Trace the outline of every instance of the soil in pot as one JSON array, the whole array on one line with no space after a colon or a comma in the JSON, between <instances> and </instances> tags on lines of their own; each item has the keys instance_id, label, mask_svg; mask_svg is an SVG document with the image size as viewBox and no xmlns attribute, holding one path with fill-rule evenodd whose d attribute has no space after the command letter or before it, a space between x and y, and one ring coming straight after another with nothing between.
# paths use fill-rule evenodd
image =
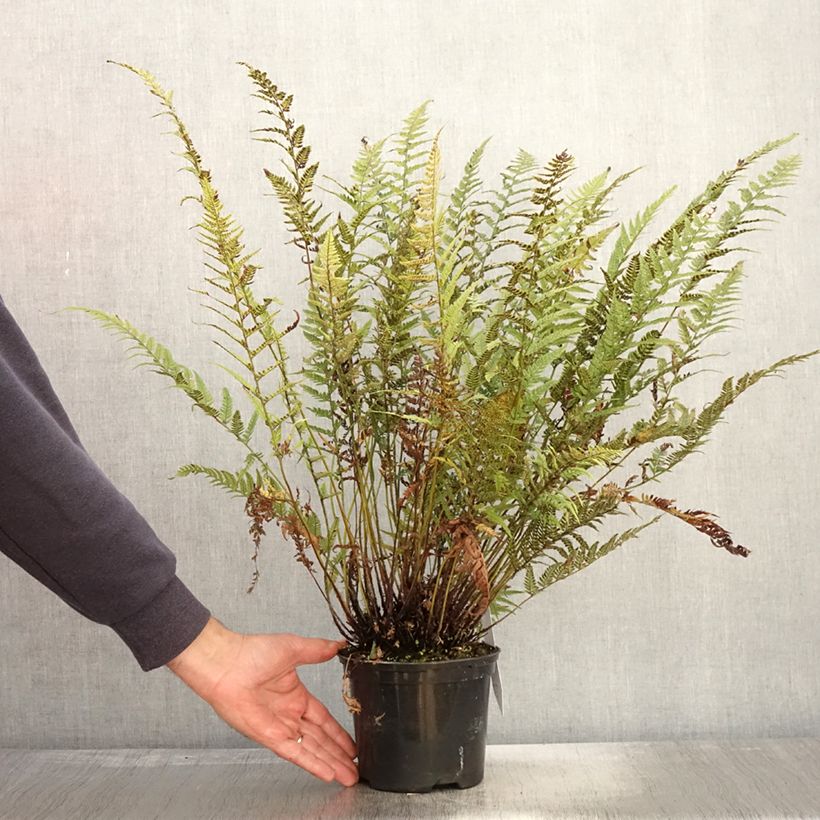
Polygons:
<instances>
[{"instance_id":1,"label":"soil in pot","mask_svg":"<svg viewBox=\"0 0 820 820\"><path fill-rule=\"evenodd\" d=\"M491 678L500 649L481 643L477 656L429 661L395 661L366 659L349 650L342 650L338 657L345 667L346 701L353 712L360 779L375 789L400 792L428 792L438 786L473 787L483 780L489 693Z\"/></svg>"}]
</instances>

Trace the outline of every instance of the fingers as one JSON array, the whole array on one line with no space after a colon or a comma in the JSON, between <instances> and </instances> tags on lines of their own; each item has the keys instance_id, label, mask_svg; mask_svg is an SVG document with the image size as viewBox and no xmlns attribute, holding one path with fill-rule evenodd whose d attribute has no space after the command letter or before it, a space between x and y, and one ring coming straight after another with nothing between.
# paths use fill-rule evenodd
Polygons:
<instances>
[{"instance_id":1,"label":"fingers","mask_svg":"<svg viewBox=\"0 0 820 820\"><path fill-rule=\"evenodd\" d=\"M249 717L243 733L281 757L299 766L320 779L329 782L335 779L345 786L354 785L358 780L358 772L350 754L325 732L324 728L313 723L306 718L294 719L276 715L267 708L259 706ZM302 735L302 742L296 742L297 735Z\"/></svg>"},{"instance_id":2,"label":"fingers","mask_svg":"<svg viewBox=\"0 0 820 820\"><path fill-rule=\"evenodd\" d=\"M352 761L337 757L329 749L330 744L327 738L323 741L317 738L318 727L305 726L302 730L278 728L271 731L260 733L252 730L248 732L247 736L264 746L283 759L300 767L312 775L326 782L337 780L343 785L348 786L355 784L358 779L358 773ZM283 737L284 731L302 734L301 743L292 737Z\"/></svg>"},{"instance_id":3,"label":"fingers","mask_svg":"<svg viewBox=\"0 0 820 820\"><path fill-rule=\"evenodd\" d=\"M304 737L302 742L298 743L294 740L287 740L279 741L268 747L282 758L297 765L318 778L326 782L332 782L336 776L336 767L326 759L322 759L312 750L307 745L313 745L316 750L315 741L309 741Z\"/></svg>"},{"instance_id":4,"label":"fingers","mask_svg":"<svg viewBox=\"0 0 820 820\"><path fill-rule=\"evenodd\" d=\"M290 635L290 641L295 665L312 664L322 663L335 657L339 650L346 645L346 641L337 641L319 638L308 638L296 635Z\"/></svg>"},{"instance_id":5,"label":"fingers","mask_svg":"<svg viewBox=\"0 0 820 820\"><path fill-rule=\"evenodd\" d=\"M358 771L349 754L344 751L335 741L330 738L323 728L304 719L300 724L300 729L302 733L302 741L299 745L333 767L335 779L344 785L349 786L355 784L358 780Z\"/></svg>"},{"instance_id":6,"label":"fingers","mask_svg":"<svg viewBox=\"0 0 820 820\"><path fill-rule=\"evenodd\" d=\"M323 704L311 694L309 694L308 704L304 715L305 719L321 727L328 736L351 758L356 756L357 750L354 741L350 735L335 719Z\"/></svg>"}]
</instances>

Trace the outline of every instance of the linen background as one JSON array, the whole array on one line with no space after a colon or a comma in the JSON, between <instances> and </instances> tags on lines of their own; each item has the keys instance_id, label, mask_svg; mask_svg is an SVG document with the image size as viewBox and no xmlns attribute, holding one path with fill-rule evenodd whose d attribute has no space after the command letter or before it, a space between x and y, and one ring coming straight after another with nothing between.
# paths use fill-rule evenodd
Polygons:
<instances>
[{"instance_id":1,"label":"linen background","mask_svg":"<svg viewBox=\"0 0 820 820\"><path fill-rule=\"evenodd\" d=\"M799 131L790 148L804 155L800 178L781 203L788 216L767 232L753 234L738 328L714 347L732 355L715 361L722 373L739 373L818 346L818 289L820 5L809 0L722 2L404 2L83 2L31 1L2 8L0 159L0 290L38 353L87 448L178 556L178 574L219 618L237 630L334 635L330 620L291 548L274 533L263 546L259 589L247 596L251 551L241 504L196 479L166 480L188 460L234 467L241 457L228 439L161 379L126 367L122 345L85 317L56 310L71 304L117 311L167 344L179 359L221 382L196 295L204 251L194 238L196 207L177 201L194 190L164 119L149 119L159 108L136 77L104 61L121 60L152 70L169 89L228 207L246 229L249 248L262 247L259 284L290 302L300 293L301 269L261 170L276 164L270 147L250 140L249 129L263 124L240 59L258 66L295 96L294 111L325 174L345 180L363 135L373 140L399 129L403 117L424 99L432 98L431 129L441 126L445 189L454 184L471 149L492 134L482 173L488 186L520 146L546 161L565 147L577 157L576 184L611 165L614 173L644 166L616 195L616 218L627 219L675 182L680 186L655 223L659 229L719 172L768 139ZM507 704L503 718L491 707L489 743L815 734L820 728L818 400L820 362L812 361L758 385L732 408L703 454L692 458L657 489L685 506L710 509L753 554L746 561L713 549L705 538L671 518L579 575L555 586L497 629ZM111 630L85 621L10 561L0 560L0 746L246 746L166 669L144 674ZM340 665L303 669L303 679L349 727L340 696ZM709 373L687 395L701 405L718 390L722 375Z\"/></svg>"}]
</instances>

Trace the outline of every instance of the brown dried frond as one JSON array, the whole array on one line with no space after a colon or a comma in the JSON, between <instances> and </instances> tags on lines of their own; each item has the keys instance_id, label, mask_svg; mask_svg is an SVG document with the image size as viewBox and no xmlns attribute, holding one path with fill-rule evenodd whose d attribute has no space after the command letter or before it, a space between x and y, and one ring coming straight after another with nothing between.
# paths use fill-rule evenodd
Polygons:
<instances>
[{"instance_id":1,"label":"brown dried frond","mask_svg":"<svg viewBox=\"0 0 820 820\"><path fill-rule=\"evenodd\" d=\"M275 448L277 453L283 457L289 456L292 452L292 443L290 438L285 438Z\"/></svg>"},{"instance_id":2,"label":"brown dried frond","mask_svg":"<svg viewBox=\"0 0 820 820\"><path fill-rule=\"evenodd\" d=\"M254 551L251 557L253 565L253 572L251 582L247 590L248 593L252 592L260 577L258 562L261 540L265 533L264 525L275 518L274 505L280 500L276 493L271 492L263 487L255 487L247 497L245 507L245 511L251 520L249 531L254 544Z\"/></svg>"},{"instance_id":3,"label":"brown dried frond","mask_svg":"<svg viewBox=\"0 0 820 820\"><path fill-rule=\"evenodd\" d=\"M605 484L601 487L600 494L602 496L610 498L616 498L623 499L625 491L616 483L610 482Z\"/></svg>"},{"instance_id":4,"label":"brown dried frond","mask_svg":"<svg viewBox=\"0 0 820 820\"><path fill-rule=\"evenodd\" d=\"M426 454L426 444L423 433L418 429L422 426L417 423L411 423L402 418L399 422L397 427L397 431L402 443L404 452L416 463L424 461Z\"/></svg>"},{"instance_id":5,"label":"brown dried frond","mask_svg":"<svg viewBox=\"0 0 820 820\"><path fill-rule=\"evenodd\" d=\"M249 531L257 548L260 544L261 538L265 533L264 524L270 522L275 516L274 505L277 498L275 494L268 491L262 487L255 487L248 496L245 505L245 512L251 519Z\"/></svg>"},{"instance_id":6,"label":"brown dried frond","mask_svg":"<svg viewBox=\"0 0 820 820\"><path fill-rule=\"evenodd\" d=\"M407 379L408 395L406 403L408 412L421 416L430 407L432 374L419 353L415 353L413 357L410 371Z\"/></svg>"},{"instance_id":7,"label":"brown dried frond","mask_svg":"<svg viewBox=\"0 0 820 820\"><path fill-rule=\"evenodd\" d=\"M308 545L318 551L320 545L317 536L308 529L303 522L301 514L307 516L312 513L309 503L303 504L297 513L293 503L284 493L264 487L256 487L246 498L245 512L251 519L249 530L255 545L255 549L252 559L254 563L254 574L248 592L252 591L258 580L258 557L261 539L265 534L265 524L275 520L279 523L282 535L296 545L296 559L312 572L313 564L307 554Z\"/></svg>"},{"instance_id":8,"label":"brown dried frond","mask_svg":"<svg viewBox=\"0 0 820 820\"><path fill-rule=\"evenodd\" d=\"M391 453L385 450L381 455L379 465L379 471L381 475L387 483L392 483L395 478L395 461Z\"/></svg>"},{"instance_id":9,"label":"brown dried frond","mask_svg":"<svg viewBox=\"0 0 820 820\"><path fill-rule=\"evenodd\" d=\"M402 462L400 466L401 474L405 488L398 502L398 512L400 512L409 499L422 488L430 466L429 460L430 448L430 427L422 421L417 421L403 416L398 422L396 429L402 444ZM430 418L435 403L436 389L432 372L426 365L418 352L414 355L407 383L407 393L404 405L404 412L409 416L414 416L420 419ZM391 470L395 475L396 465L391 465Z\"/></svg>"},{"instance_id":10,"label":"brown dried frond","mask_svg":"<svg viewBox=\"0 0 820 820\"><path fill-rule=\"evenodd\" d=\"M434 385L431 392L430 404L442 416L452 416L460 410L461 404L459 400L459 381L445 358L442 350L437 347L430 372L434 380Z\"/></svg>"},{"instance_id":11,"label":"brown dried frond","mask_svg":"<svg viewBox=\"0 0 820 820\"><path fill-rule=\"evenodd\" d=\"M739 544L735 544L729 532L714 520L716 515L703 510L681 510L674 506L674 500L651 495L634 496L625 492L623 500L629 503L641 503L659 509L672 515L692 526L700 532L708 536L715 547L723 549L734 555L746 557L750 554L750 550Z\"/></svg>"},{"instance_id":12,"label":"brown dried frond","mask_svg":"<svg viewBox=\"0 0 820 820\"><path fill-rule=\"evenodd\" d=\"M361 704L356 698L349 694L343 693L343 699L347 707L349 712L353 714L357 714L361 712Z\"/></svg>"},{"instance_id":13,"label":"brown dried frond","mask_svg":"<svg viewBox=\"0 0 820 820\"><path fill-rule=\"evenodd\" d=\"M308 529L297 514L293 513L283 517L280 522L280 528L284 537L290 539L294 544L296 548L295 556L298 562L303 564L309 571L313 571L313 563L307 553L308 545L318 552L320 545L317 536Z\"/></svg>"},{"instance_id":14,"label":"brown dried frond","mask_svg":"<svg viewBox=\"0 0 820 820\"><path fill-rule=\"evenodd\" d=\"M352 607L358 611L360 573L362 564L361 559L361 546L355 542L347 544L340 544L336 546L336 550L348 550L347 556L342 559L345 563L346 569L344 576L345 591Z\"/></svg>"},{"instance_id":15,"label":"brown dried frond","mask_svg":"<svg viewBox=\"0 0 820 820\"><path fill-rule=\"evenodd\" d=\"M444 523L441 528L450 533L452 545L447 555L449 559L454 561L454 571L471 577L475 588L479 593L480 597L473 607L471 615L476 618L481 616L489 606L490 596L489 576L487 566L474 529L471 523L465 519L459 518Z\"/></svg>"},{"instance_id":16,"label":"brown dried frond","mask_svg":"<svg viewBox=\"0 0 820 820\"><path fill-rule=\"evenodd\" d=\"M352 695L350 687L350 679L347 668L349 662L349 658L347 664L346 662L343 677L342 697L350 713L355 714L360 713L362 708L360 702Z\"/></svg>"},{"instance_id":17,"label":"brown dried frond","mask_svg":"<svg viewBox=\"0 0 820 820\"><path fill-rule=\"evenodd\" d=\"M405 402L405 413L421 418L428 418L433 404L432 395L431 373L417 352L414 356L407 382L407 396ZM402 443L403 452L412 459L411 472L417 473L427 454L427 440L429 432L425 424L402 417L398 422L397 431Z\"/></svg>"},{"instance_id":18,"label":"brown dried frond","mask_svg":"<svg viewBox=\"0 0 820 820\"><path fill-rule=\"evenodd\" d=\"M296 317L292 323L291 323L283 330L281 335L284 336L293 331L297 327L300 322L301 317L298 311L294 309L295 317Z\"/></svg>"}]
</instances>

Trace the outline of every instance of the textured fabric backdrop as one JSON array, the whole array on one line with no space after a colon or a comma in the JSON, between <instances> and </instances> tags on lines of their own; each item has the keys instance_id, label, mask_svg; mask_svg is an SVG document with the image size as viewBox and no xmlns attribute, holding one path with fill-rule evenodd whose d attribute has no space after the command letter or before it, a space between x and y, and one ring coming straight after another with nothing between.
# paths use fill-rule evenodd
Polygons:
<instances>
[{"instance_id":1,"label":"textured fabric backdrop","mask_svg":"<svg viewBox=\"0 0 820 820\"><path fill-rule=\"evenodd\" d=\"M261 280L288 300L298 292L299 264L260 169L276 161L247 131L261 124L240 59L259 65L289 92L325 175L344 177L363 137L383 137L420 101L433 97L431 126L441 126L446 182L452 184L471 149L492 134L484 174L489 183L520 146L546 160L567 147L578 159L578 182L610 164L616 172L645 166L618 194L618 216L626 218L672 183L680 184L657 224L673 216L709 179L766 140L795 131L805 168L783 204L789 216L769 232L754 235L739 329L724 340L723 371L735 374L818 345L818 288L820 13L818 2L543 2L156 2L30 2L2 9L0 160L0 289L38 352L88 449L178 555L178 573L219 617L235 629L333 635L323 604L282 540L270 537L263 550L261 585L248 597L250 549L241 505L195 479L167 481L178 465L193 460L232 466L238 459L232 444L158 377L126 368L122 346L82 316L54 311L72 303L117 311L167 343L181 361L218 374L196 295L203 253L194 237L195 207L176 203L193 189L163 119L149 119L158 107L137 78L104 60L123 60L152 70L169 89L227 203L246 228L250 247L263 247ZM659 489L683 504L711 509L754 554L745 561L713 549L705 538L670 519L587 571L555 587L497 630L508 705L503 718L492 708L490 742L585 741L682 737L812 734L820 730L818 398L819 362L812 362L758 385L732 409L704 454L692 458ZM111 630L84 621L5 558L0 561L0 746L244 745L248 742L225 726L165 669L144 674ZM305 680L348 726L340 695L339 666L304 670ZM715 374L692 386L689 397L702 404L721 382Z\"/></svg>"}]
</instances>

